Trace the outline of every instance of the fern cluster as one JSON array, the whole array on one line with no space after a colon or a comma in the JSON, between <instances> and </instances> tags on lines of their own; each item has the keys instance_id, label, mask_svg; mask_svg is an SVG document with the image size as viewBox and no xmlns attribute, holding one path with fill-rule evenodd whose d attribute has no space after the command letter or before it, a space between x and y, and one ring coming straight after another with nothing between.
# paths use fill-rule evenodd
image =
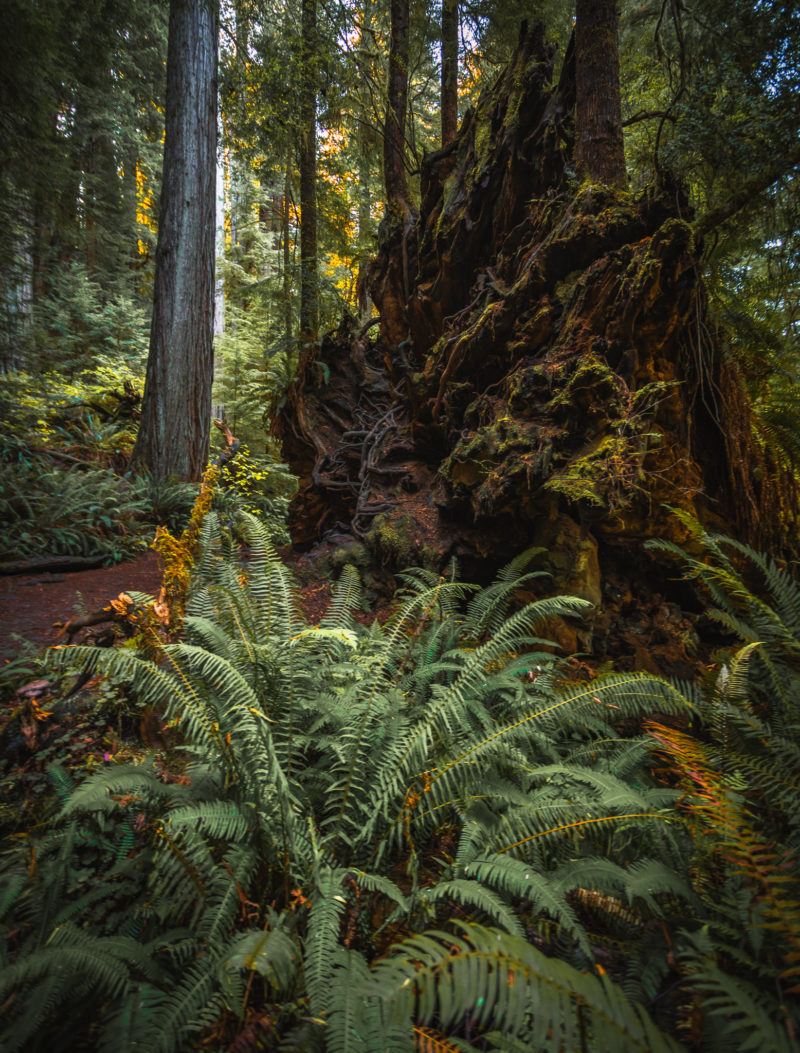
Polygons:
<instances>
[{"instance_id":1,"label":"fern cluster","mask_svg":"<svg viewBox=\"0 0 800 1053\"><path fill-rule=\"evenodd\" d=\"M122 677L141 704L157 706L178 735L186 768L171 776L156 764L109 766L73 788L62 784L63 807L46 827L17 840L7 853L1 913L12 932L0 981L5 1049L60 1048L53 1028L101 1049L189 1049L199 1033L229 1035L259 1015L263 1048L351 1050L407 1049L437 1033L467 1048L477 1035L488 1048L675 1049L644 1010L668 971L663 944L659 970L626 970L624 956L597 950L669 916L693 894L669 862L689 855L689 841L673 806L676 794L649 777L653 738L620 733L620 725L653 713L684 715L690 708L678 690L652 676L610 676L585 685L559 684L557 660L535 628L551 616L580 616L587 603L569 597L543 598L509 614L524 559L484 592L418 570L406 576L403 598L387 626L362 627L351 616L360 599L356 573L346 568L320 625L304 624L291 583L257 518L245 518L250 551L245 569L233 557L230 539L211 515L186 612L184 640L163 647L155 661L132 649L69 648L52 652L52 664Z\"/></svg>"},{"instance_id":2,"label":"fern cluster","mask_svg":"<svg viewBox=\"0 0 800 1053\"><path fill-rule=\"evenodd\" d=\"M689 576L700 582L714 605L707 612L742 641L706 682L685 689L697 706L701 723L693 735L654 722L649 727L684 794L682 805L694 835L693 879L703 898L703 926L686 933L678 954L706 1011L705 1044L714 1049L794 1050L800 1013L800 589L788 572L742 543L706 532L688 516L680 517L692 533L697 555L690 557L667 541L651 544L680 558Z\"/></svg>"},{"instance_id":3,"label":"fern cluster","mask_svg":"<svg viewBox=\"0 0 800 1053\"><path fill-rule=\"evenodd\" d=\"M6 850L0 910L6 929L0 992L3 1049L223 1049L248 1040L252 1048L298 1050L677 1050L676 1036L695 1049L791 1049L799 1002L800 896L797 877L798 675L800 591L784 571L742 546L729 545L752 568L748 577L720 540L697 533L712 558L688 560L689 570L710 589L719 617L745 641L707 685L673 684L645 674L607 675L582 685L562 681L552 647L537 632L547 618L581 616L586 602L561 596L515 606L521 582L530 588L532 552L516 559L483 591L418 569L407 573L395 613L385 626L356 623L360 592L356 571L346 567L320 624L305 623L287 570L276 557L263 522L244 515L237 528L249 540L244 566L229 531L212 515L206 518L180 642L148 648L64 648L50 653L53 666L111 675L140 703L161 712L182 762L110 765L76 785L65 772L53 772L62 807L47 824L15 838ZM753 569L772 596L760 598Z\"/></svg>"}]
</instances>

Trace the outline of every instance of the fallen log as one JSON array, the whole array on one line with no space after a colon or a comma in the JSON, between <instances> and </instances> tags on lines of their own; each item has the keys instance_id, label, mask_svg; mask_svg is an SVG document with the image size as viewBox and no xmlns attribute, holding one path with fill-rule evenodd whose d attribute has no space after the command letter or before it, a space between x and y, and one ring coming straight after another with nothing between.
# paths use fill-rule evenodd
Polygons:
<instances>
[{"instance_id":1,"label":"fallen log","mask_svg":"<svg viewBox=\"0 0 800 1053\"><path fill-rule=\"evenodd\" d=\"M0 575L4 576L43 573L54 571L79 571L99 568L106 561L108 557L104 555L92 556L68 556L47 556L0 562Z\"/></svg>"}]
</instances>

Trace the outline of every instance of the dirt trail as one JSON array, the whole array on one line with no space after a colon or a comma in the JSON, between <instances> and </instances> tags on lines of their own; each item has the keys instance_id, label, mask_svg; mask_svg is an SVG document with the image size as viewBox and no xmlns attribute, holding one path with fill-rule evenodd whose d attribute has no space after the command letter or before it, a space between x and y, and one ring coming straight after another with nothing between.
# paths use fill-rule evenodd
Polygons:
<instances>
[{"instance_id":1,"label":"dirt trail","mask_svg":"<svg viewBox=\"0 0 800 1053\"><path fill-rule=\"evenodd\" d=\"M76 614L97 611L122 592L135 591L157 595L161 586L162 573L159 555L151 551L133 561L93 570L17 575L0 577L0 658L13 658L20 648L14 634L41 647L56 643L60 623L64 623ZM330 587L326 580L316 577L298 588L298 598L305 617L312 624L316 624L327 609L330 598ZM297 559L287 547L280 552L291 567L297 563ZM71 642L81 642L80 633Z\"/></svg>"},{"instance_id":2,"label":"dirt trail","mask_svg":"<svg viewBox=\"0 0 800 1053\"><path fill-rule=\"evenodd\" d=\"M87 571L16 575L0 578L0 656L11 657L19 650L14 634L38 645L55 644L58 628L54 623L68 621L75 613L99 610L121 592L132 590L156 595L161 585L161 570L159 556L154 552L148 552L134 561Z\"/></svg>"}]
</instances>

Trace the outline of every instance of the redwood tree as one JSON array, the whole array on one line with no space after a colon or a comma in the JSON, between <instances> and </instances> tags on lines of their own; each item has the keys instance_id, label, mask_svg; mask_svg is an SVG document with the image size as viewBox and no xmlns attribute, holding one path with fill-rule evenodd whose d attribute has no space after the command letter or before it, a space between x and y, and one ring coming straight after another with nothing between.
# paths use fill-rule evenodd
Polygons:
<instances>
[{"instance_id":1,"label":"redwood tree","mask_svg":"<svg viewBox=\"0 0 800 1053\"><path fill-rule=\"evenodd\" d=\"M153 315L141 422L133 459L159 478L200 479L208 456L213 366L217 77L217 0L171 0L168 43L165 146L156 261Z\"/></svg>"},{"instance_id":2,"label":"redwood tree","mask_svg":"<svg viewBox=\"0 0 800 1053\"><path fill-rule=\"evenodd\" d=\"M301 90L300 105L300 206L301 287L300 328L301 337L315 336L318 325L317 218L316 183L317 177L317 93L316 89L318 56L317 51L317 15L316 0L302 0Z\"/></svg>"},{"instance_id":3,"label":"redwood tree","mask_svg":"<svg viewBox=\"0 0 800 1053\"><path fill-rule=\"evenodd\" d=\"M405 131L408 95L409 31L409 0L391 0L390 5L391 28L387 101L384 135L384 173L386 188L387 212L406 215L409 211L407 182L405 166Z\"/></svg>"},{"instance_id":4,"label":"redwood tree","mask_svg":"<svg viewBox=\"0 0 800 1053\"><path fill-rule=\"evenodd\" d=\"M575 52L576 58L576 133L575 160L579 174L595 182L623 186L627 183L622 130L618 41L618 13L617 0L576 0Z\"/></svg>"},{"instance_id":5,"label":"redwood tree","mask_svg":"<svg viewBox=\"0 0 800 1053\"><path fill-rule=\"evenodd\" d=\"M386 108L383 141L384 177L386 193L386 212L379 261L370 277L369 292L380 313L380 337L388 362L393 358L395 349L407 338L408 330L405 303L408 291L409 271L408 237L413 225L405 163L405 137L408 97L409 57L409 0L390 0L391 31Z\"/></svg>"},{"instance_id":6,"label":"redwood tree","mask_svg":"<svg viewBox=\"0 0 800 1053\"><path fill-rule=\"evenodd\" d=\"M443 147L454 139L457 131L458 75L459 23L458 12L458 0L442 0L441 49L441 142Z\"/></svg>"}]
</instances>

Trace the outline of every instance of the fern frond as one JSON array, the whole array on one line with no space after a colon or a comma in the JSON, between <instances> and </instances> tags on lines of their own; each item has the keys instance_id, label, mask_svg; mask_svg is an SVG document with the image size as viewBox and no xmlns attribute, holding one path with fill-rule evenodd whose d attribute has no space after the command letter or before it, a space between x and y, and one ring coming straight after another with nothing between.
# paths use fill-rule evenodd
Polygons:
<instances>
[{"instance_id":1,"label":"fern frond","mask_svg":"<svg viewBox=\"0 0 800 1053\"><path fill-rule=\"evenodd\" d=\"M588 958L592 958L592 950L586 933L573 909L566 900L563 889L553 882L549 874L539 872L528 863L507 855L498 854L475 860L465 867L465 874L490 887L501 891L506 895L520 901L528 901L533 912L543 912L558 923L578 945ZM581 873L575 865L571 864L573 874Z\"/></svg>"},{"instance_id":2,"label":"fern frond","mask_svg":"<svg viewBox=\"0 0 800 1053\"><path fill-rule=\"evenodd\" d=\"M560 820L555 809L517 809L505 820L504 825L515 840L504 844L505 838L498 837L494 847L496 852L503 853L526 846L530 847L532 842L547 838L549 842L561 840L568 836L573 843L588 835L607 834L630 828L639 829L654 822L669 824L680 820L669 812L650 812L612 813L586 817L584 809L563 805Z\"/></svg>"},{"instance_id":3,"label":"fern frond","mask_svg":"<svg viewBox=\"0 0 800 1053\"><path fill-rule=\"evenodd\" d=\"M372 991L387 1002L390 1018L398 1023L410 1020L423 1025L435 1020L445 1030L467 1013L479 1028L496 1028L515 1037L527 1036L532 1049L580 1048L579 1032L584 1025L591 1036L591 1048L638 1050L648 1053L673 1053L681 1047L658 1029L641 1006L631 1002L606 978L578 972L566 963L548 957L521 938L472 924L461 924L460 935L436 931L408 939L395 948L391 957L372 964Z\"/></svg>"},{"instance_id":4,"label":"fern frond","mask_svg":"<svg viewBox=\"0 0 800 1053\"><path fill-rule=\"evenodd\" d=\"M210 1023L222 1008L222 999L218 992L219 987L218 972L224 956L219 952L209 949L195 963L184 970L179 981L169 991L147 1021L139 1037L141 1048L156 1050L160 1053L171 1053L186 1046L190 1036L202 1030L206 1022Z\"/></svg>"},{"instance_id":5,"label":"fern frond","mask_svg":"<svg viewBox=\"0 0 800 1053\"><path fill-rule=\"evenodd\" d=\"M305 979L313 1015L324 1020L331 1004L331 993L329 981L339 940L340 921L347 901L342 892L342 886L348 871L341 868L334 869L324 864L318 864L316 873L303 955Z\"/></svg>"},{"instance_id":6,"label":"fern frond","mask_svg":"<svg viewBox=\"0 0 800 1053\"><path fill-rule=\"evenodd\" d=\"M163 1000L163 992L151 983L141 982L131 982L122 996L108 1005L102 1015L98 1053L127 1053L140 1049L139 1036L149 1028L156 1013Z\"/></svg>"},{"instance_id":7,"label":"fern frond","mask_svg":"<svg viewBox=\"0 0 800 1053\"><path fill-rule=\"evenodd\" d=\"M466 631L477 640L486 632L495 632L503 625L511 598L524 585L534 580L544 577L550 577L549 572L541 570L524 573L527 566L546 550L540 547L532 547L519 554L497 573L495 582L480 591L471 601L467 609Z\"/></svg>"},{"instance_id":8,"label":"fern frond","mask_svg":"<svg viewBox=\"0 0 800 1053\"><path fill-rule=\"evenodd\" d=\"M420 1027L413 1027L415 1053L458 1053L466 1047L461 1044L455 1045L444 1035L430 1028Z\"/></svg>"},{"instance_id":9,"label":"fern frond","mask_svg":"<svg viewBox=\"0 0 800 1053\"><path fill-rule=\"evenodd\" d=\"M298 611L298 602L293 589L289 571L277 557L265 526L252 514L241 512L239 523L250 545L250 560L248 566L248 588L259 609L262 630L267 637L272 636L287 643L297 632L302 619Z\"/></svg>"},{"instance_id":10,"label":"fern frond","mask_svg":"<svg viewBox=\"0 0 800 1053\"><path fill-rule=\"evenodd\" d=\"M200 802L172 809L166 818L167 826L174 836L179 836L184 827L206 838L217 839L235 843L240 842L253 827L253 816L246 813L242 805L229 801Z\"/></svg>"},{"instance_id":11,"label":"fern frond","mask_svg":"<svg viewBox=\"0 0 800 1053\"><path fill-rule=\"evenodd\" d=\"M322 628L329 629L352 630L354 622L352 614L352 608L361 608L362 598L360 578L357 569L348 563L343 569L337 582L333 589L330 605L328 610L320 622Z\"/></svg>"},{"instance_id":12,"label":"fern frond","mask_svg":"<svg viewBox=\"0 0 800 1053\"><path fill-rule=\"evenodd\" d=\"M474 881L463 878L454 878L449 880L441 880L430 888L422 889L418 895L422 901L432 906L442 903L449 905L455 903L481 912L489 922L499 926L505 931L523 937L524 931L519 919L501 898L479 880Z\"/></svg>"},{"instance_id":13,"label":"fern frond","mask_svg":"<svg viewBox=\"0 0 800 1053\"><path fill-rule=\"evenodd\" d=\"M263 977L278 991L289 991L295 981L300 958L299 952L296 944L279 919L275 919L268 930L251 930L237 934L229 946L226 961L226 968L253 970Z\"/></svg>"},{"instance_id":14,"label":"fern frond","mask_svg":"<svg viewBox=\"0 0 800 1053\"><path fill-rule=\"evenodd\" d=\"M718 967L707 931L702 931L686 937L689 945L678 955L691 975L693 986L702 996L705 1010L710 1016L709 1023L718 1039L733 1039L738 1050L756 1053L792 1053L797 1049L792 1026L784 1008L779 1019L775 1019L774 1006L768 1005L751 984L733 977Z\"/></svg>"},{"instance_id":15,"label":"fern frond","mask_svg":"<svg viewBox=\"0 0 800 1053\"><path fill-rule=\"evenodd\" d=\"M330 988L330 1006L325 1044L327 1053L375 1053L379 1050L392 1048L392 1043L386 1044L381 1006L378 999L363 996L369 975L367 963L361 954L351 949L337 947L333 955L331 971L329 975Z\"/></svg>"},{"instance_id":16,"label":"fern frond","mask_svg":"<svg viewBox=\"0 0 800 1053\"><path fill-rule=\"evenodd\" d=\"M187 788L178 784L166 784L157 776L151 762L141 765L114 765L103 768L84 779L76 788L61 809L60 816L67 817L84 812L112 812L124 806L114 797L139 799L151 804L158 801L168 804L176 804L187 800L189 796Z\"/></svg>"},{"instance_id":17,"label":"fern frond","mask_svg":"<svg viewBox=\"0 0 800 1053\"><path fill-rule=\"evenodd\" d=\"M652 723L648 728L680 774L687 792L685 808L690 817L699 821L700 828L714 851L758 890L759 918L751 923L753 929L767 929L776 933L784 943L783 958L787 967L782 975L788 979L799 975L795 963L800 961L800 884L797 880L797 863L753 828L738 796L725 785L725 778L710 761L706 746L682 732Z\"/></svg>"},{"instance_id":18,"label":"fern frond","mask_svg":"<svg viewBox=\"0 0 800 1053\"><path fill-rule=\"evenodd\" d=\"M97 937L83 932L72 924L64 924L54 931L46 947L27 956L0 972L0 995L5 1000L14 989L41 980L46 980L32 995L34 1005L29 1007L26 1015L40 1020L68 997L76 986L89 983L98 997L114 999L124 994L134 968L150 977L159 976L159 971L140 944L123 936Z\"/></svg>"}]
</instances>

